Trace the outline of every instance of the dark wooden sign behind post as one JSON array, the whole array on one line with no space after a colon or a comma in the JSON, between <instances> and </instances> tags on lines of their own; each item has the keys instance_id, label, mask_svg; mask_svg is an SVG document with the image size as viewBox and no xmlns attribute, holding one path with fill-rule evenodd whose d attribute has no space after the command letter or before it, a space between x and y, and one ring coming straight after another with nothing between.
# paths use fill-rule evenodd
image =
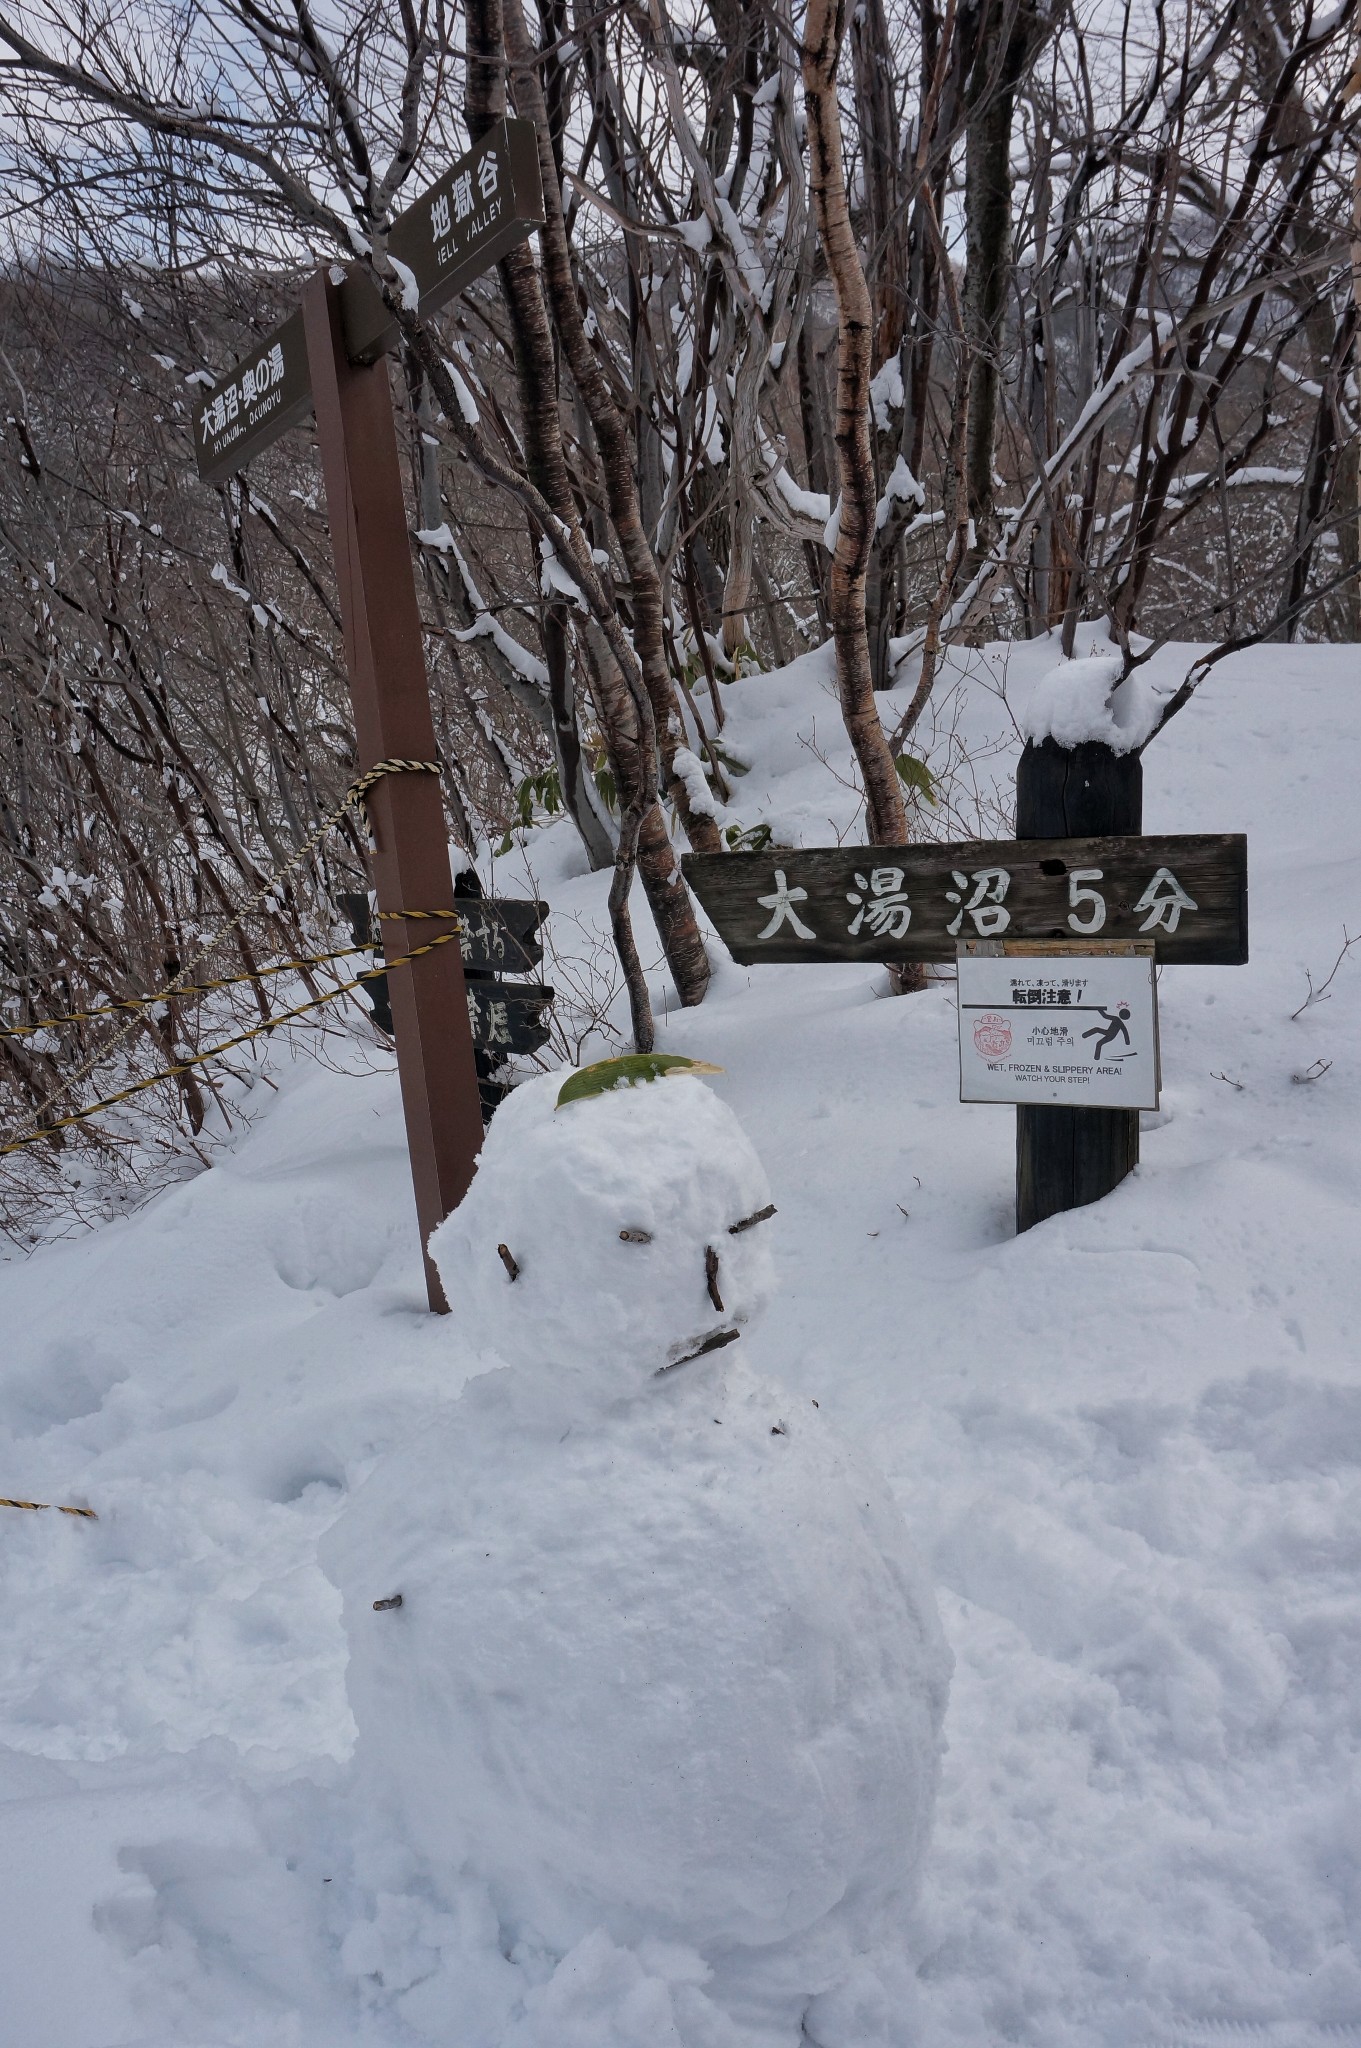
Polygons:
<instances>
[{"instance_id":1,"label":"dark wooden sign behind post","mask_svg":"<svg viewBox=\"0 0 1361 2048\"><path fill-rule=\"evenodd\" d=\"M314 408L325 485L361 771L391 759L434 762L436 749L385 353L398 340L398 326L367 276L322 269L308 282L303 306L230 371L196 407L194 430L200 477L221 482ZM474 1021L458 943L449 942L410 962L389 984L401 1087L430 1307L447 1309L436 1269L425 1251L430 1233L467 1190L481 1145L482 1121L473 1046ZM431 314L542 222L543 212L533 131L527 122L502 121L393 224L387 242L408 308ZM374 879L389 957L426 945L439 924L402 918L401 911L453 914L455 902L438 776L432 772L383 775L368 794ZM548 992L524 990L517 1011L520 1037L536 1029ZM477 1016L488 1029L510 1019L509 1007Z\"/></svg>"},{"instance_id":2,"label":"dark wooden sign behind post","mask_svg":"<svg viewBox=\"0 0 1361 2048\"><path fill-rule=\"evenodd\" d=\"M460 918L460 948L465 970L498 974L521 974L542 963L543 945L537 934L549 907L541 901L467 896L456 887Z\"/></svg>"},{"instance_id":3,"label":"dark wooden sign behind post","mask_svg":"<svg viewBox=\"0 0 1361 2048\"><path fill-rule=\"evenodd\" d=\"M812 849L684 857L685 875L737 961L953 962L963 940L1152 946L1157 963L1241 964L1248 958L1246 838L1242 835L1142 835L1140 762L1094 744L1066 752L1048 741L1025 750L1018 780L1018 839L1010 841ZM1042 1104L1017 1109L1017 1229L1108 1193L1138 1160L1138 1111Z\"/></svg>"},{"instance_id":4,"label":"dark wooden sign behind post","mask_svg":"<svg viewBox=\"0 0 1361 2048\"><path fill-rule=\"evenodd\" d=\"M453 885L458 914L458 943L465 977L468 1013L478 1067L485 1125L489 1098L483 1058L489 1067L501 1064L508 1055L533 1052L548 1042L552 1033L543 1013L554 999L554 992L536 983L505 983L497 977L525 972L542 961L543 947L536 933L549 907L540 901L476 897L467 888L467 872ZM379 931L375 931L369 891L342 891L335 900L350 926L356 948L371 948L376 969L364 978L363 989L374 1023L390 1036L395 1032L386 974L382 969L385 947ZM389 922L411 922L393 917Z\"/></svg>"}]
</instances>

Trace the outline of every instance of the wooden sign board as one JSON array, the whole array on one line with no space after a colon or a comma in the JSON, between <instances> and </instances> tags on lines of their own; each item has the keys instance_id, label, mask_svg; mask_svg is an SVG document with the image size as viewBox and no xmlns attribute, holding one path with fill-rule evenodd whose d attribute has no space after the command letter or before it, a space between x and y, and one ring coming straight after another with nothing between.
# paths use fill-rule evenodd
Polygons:
<instances>
[{"instance_id":1,"label":"wooden sign board","mask_svg":"<svg viewBox=\"0 0 1361 2048\"><path fill-rule=\"evenodd\" d=\"M527 120L505 118L492 126L470 152L458 160L394 222L387 239L387 251L416 302L411 309L431 315L543 223L544 213L533 124ZM346 347L353 362L370 362L393 345L399 330L368 279L353 278L341 296Z\"/></svg>"},{"instance_id":2,"label":"wooden sign board","mask_svg":"<svg viewBox=\"0 0 1361 2048\"><path fill-rule=\"evenodd\" d=\"M541 224L544 216L533 125L527 120L500 121L391 226L387 248L422 314L432 314ZM266 337L257 349L234 365L195 409L194 434L199 476L206 482L221 482L237 472L287 428L304 420L312 407L312 384L301 310ZM368 275L350 270L341 289L341 317L347 356L354 363L371 363L395 344L399 329Z\"/></svg>"},{"instance_id":3,"label":"wooden sign board","mask_svg":"<svg viewBox=\"0 0 1361 2048\"><path fill-rule=\"evenodd\" d=\"M466 985L468 1012L475 1047L499 1057L532 1052L547 1044L551 1032L543 1014L554 998L553 989L531 984L511 984L492 980L470 979Z\"/></svg>"},{"instance_id":4,"label":"wooden sign board","mask_svg":"<svg viewBox=\"0 0 1361 2048\"><path fill-rule=\"evenodd\" d=\"M302 312L298 310L262 340L255 351L235 365L196 405L193 426L199 476L206 482L218 482L230 477L288 428L304 420L312 411L312 390Z\"/></svg>"},{"instance_id":5,"label":"wooden sign board","mask_svg":"<svg viewBox=\"0 0 1361 2048\"><path fill-rule=\"evenodd\" d=\"M1158 963L1242 964L1247 958L1246 837L1235 834L1111 837L768 851L758 854L686 855L684 873L735 959L744 964L808 961L954 961L960 939L1150 941Z\"/></svg>"},{"instance_id":6,"label":"wooden sign board","mask_svg":"<svg viewBox=\"0 0 1361 2048\"><path fill-rule=\"evenodd\" d=\"M986 941L961 945L958 960L960 1099L966 1102L1073 1105L1084 1108L1157 1109L1160 1081L1155 963L1152 944L1075 944L1070 948L1012 947Z\"/></svg>"},{"instance_id":7,"label":"wooden sign board","mask_svg":"<svg viewBox=\"0 0 1361 2048\"><path fill-rule=\"evenodd\" d=\"M542 1009L553 1000L553 991L534 985L504 986L492 978L499 973L521 973L541 962L544 948L536 935L549 910L542 901L492 898L466 898L458 901L459 946L464 966L476 980L466 983L474 1044L482 1050L533 1051L548 1040L548 1029L540 1023ZM367 892L345 892L336 899L351 926L356 946L373 946L376 960L381 964L383 947L373 934L370 899ZM386 972L368 977L362 985L375 1023L390 1035L394 1030ZM493 1005L512 999L504 1014ZM504 1038L509 1030L513 1043Z\"/></svg>"},{"instance_id":8,"label":"wooden sign board","mask_svg":"<svg viewBox=\"0 0 1361 2048\"><path fill-rule=\"evenodd\" d=\"M543 945L536 933L548 914L548 904L539 901L493 898L466 898L459 900L460 949L466 969L518 974L538 965L543 957Z\"/></svg>"}]
</instances>

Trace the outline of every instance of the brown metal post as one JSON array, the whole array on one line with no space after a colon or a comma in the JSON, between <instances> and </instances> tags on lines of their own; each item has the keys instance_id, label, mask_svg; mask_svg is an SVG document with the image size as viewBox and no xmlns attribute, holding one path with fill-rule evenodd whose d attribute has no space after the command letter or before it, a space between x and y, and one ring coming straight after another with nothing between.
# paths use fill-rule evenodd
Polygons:
<instances>
[{"instance_id":1,"label":"brown metal post","mask_svg":"<svg viewBox=\"0 0 1361 2048\"><path fill-rule=\"evenodd\" d=\"M387 758L434 760L435 741L386 358L366 368L350 364L343 345L339 295L324 269L310 278L303 297L307 347L361 771ZM449 1308L426 1248L430 1232L464 1195L473 1175L483 1131L460 948L455 940L396 971L389 982L403 1103L430 1307L438 1312ZM381 778L369 794L373 873L380 911L455 909L439 779L409 772ZM440 926L384 919L383 938L390 958L428 942Z\"/></svg>"}]
</instances>

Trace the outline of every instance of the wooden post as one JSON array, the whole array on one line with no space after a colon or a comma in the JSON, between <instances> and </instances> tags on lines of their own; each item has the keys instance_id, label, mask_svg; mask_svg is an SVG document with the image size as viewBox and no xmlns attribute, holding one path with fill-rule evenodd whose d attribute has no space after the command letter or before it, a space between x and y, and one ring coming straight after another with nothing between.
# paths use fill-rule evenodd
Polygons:
<instances>
[{"instance_id":1,"label":"wooden post","mask_svg":"<svg viewBox=\"0 0 1361 2048\"><path fill-rule=\"evenodd\" d=\"M1017 1109L1016 1164L1016 1218L1018 1234L1057 1212L1092 1203L1111 1191L1131 1170L1139 1158L1139 1112L1120 1109L1020 1104ZM1138 754L1118 755L1102 743L1088 742L1068 751L1049 739L1026 745L1017 768L1017 840L1140 833L1142 825L1142 768Z\"/></svg>"},{"instance_id":2,"label":"wooden post","mask_svg":"<svg viewBox=\"0 0 1361 2048\"><path fill-rule=\"evenodd\" d=\"M387 758L434 760L436 749L386 359L363 368L352 364L345 353L339 295L324 269L309 279L303 302L308 357L361 771ZM482 1124L460 948L456 940L393 972L389 984L403 1103L430 1307L439 1313L449 1308L427 1248L430 1233L467 1191L482 1142ZM454 896L439 780L432 774L410 773L381 777L368 796L374 881L380 910L454 911ZM438 924L385 920L381 930L389 959L423 945L442 928Z\"/></svg>"}]
</instances>

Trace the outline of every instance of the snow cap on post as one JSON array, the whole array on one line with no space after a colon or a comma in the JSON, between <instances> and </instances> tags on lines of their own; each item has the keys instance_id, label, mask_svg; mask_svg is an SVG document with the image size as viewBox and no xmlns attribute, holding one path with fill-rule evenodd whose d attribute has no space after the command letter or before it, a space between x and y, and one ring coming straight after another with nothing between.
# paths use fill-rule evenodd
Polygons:
<instances>
[{"instance_id":1,"label":"snow cap on post","mask_svg":"<svg viewBox=\"0 0 1361 2048\"><path fill-rule=\"evenodd\" d=\"M1020 720L1023 736L1038 745L1048 738L1067 751L1089 742L1103 743L1119 756L1140 749L1155 730L1165 701L1152 690L1142 669L1122 679L1124 662L1118 651L1063 661L1042 678Z\"/></svg>"}]
</instances>

